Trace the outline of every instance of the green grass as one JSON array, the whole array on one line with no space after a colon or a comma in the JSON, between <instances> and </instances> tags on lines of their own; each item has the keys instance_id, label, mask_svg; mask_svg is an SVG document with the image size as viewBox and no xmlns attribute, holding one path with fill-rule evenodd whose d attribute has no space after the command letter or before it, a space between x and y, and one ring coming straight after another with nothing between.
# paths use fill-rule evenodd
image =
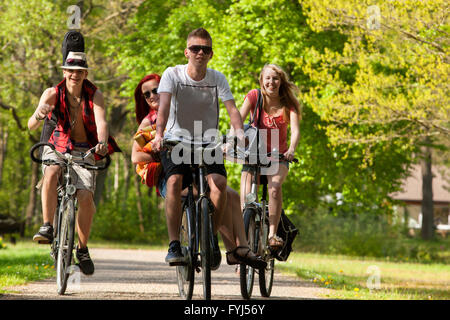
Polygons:
<instances>
[{"instance_id":1,"label":"green grass","mask_svg":"<svg viewBox=\"0 0 450 320\"><path fill-rule=\"evenodd\" d=\"M8 292L7 287L24 284L33 281L50 278L56 276L54 267L54 263L50 255L50 245L38 245L33 243L31 239L22 239L15 245L8 244L3 240L0 249L0 294ZM167 250L167 246L158 246L146 244L130 243L132 244L120 242L94 240L89 242L89 248L96 248L134 249L155 250Z\"/></svg>"},{"instance_id":2,"label":"green grass","mask_svg":"<svg viewBox=\"0 0 450 320\"><path fill-rule=\"evenodd\" d=\"M53 265L53 261L49 253L49 246L41 246L28 242L20 242L15 245L6 244L6 248L0 249L0 293L5 292L5 287L20 285L32 281L49 278L55 276L55 271Z\"/></svg>"},{"instance_id":3,"label":"green grass","mask_svg":"<svg viewBox=\"0 0 450 320\"><path fill-rule=\"evenodd\" d=\"M348 256L293 252L286 263L277 263L277 269L310 281L317 285L332 290L323 298L343 299L384 300L407 299L420 300L424 299L445 300L450 300L450 265L442 263L396 262L385 259L352 257ZM6 292L6 287L24 284L28 282L54 277L53 261L49 254L49 246L35 244L29 240L22 240L16 245L6 244L6 248L0 249L0 294ZM110 248L155 250L160 249L166 250L167 246L156 246L145 244L131 244L116 242L92 241L88 244L92 248ZM370 275L368 271L371 266L375 266L380 273L380 289L370 290L366 284Z\"/></svg>"},{"instance_id":4,"label":"green grass","mask_svg":"<svg viewBox=\"0 0 450 320\"><path fill-rule=\"evenodd\" d=\"M439 263L430 263L424 264L408 262L393 262L381 259L351 257L340 255L330 255L306 253L292 253L287 263L277 263L277 268L289 273L310 281L322 287L331 289L331 293L327 294L324 298L343 299L384 300L424 300L450 300L450 266ZM376 282L368 279L377 279L374 270L379 270L379 289L376 288ZM373 288L371 291L368 286Z\"/></svg>"}]
</instances>

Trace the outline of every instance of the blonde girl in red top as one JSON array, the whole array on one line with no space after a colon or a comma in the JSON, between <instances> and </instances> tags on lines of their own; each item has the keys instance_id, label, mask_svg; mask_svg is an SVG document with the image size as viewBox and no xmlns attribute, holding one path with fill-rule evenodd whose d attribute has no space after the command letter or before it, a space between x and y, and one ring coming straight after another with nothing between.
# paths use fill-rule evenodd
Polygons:
<instances>
[{"instance_id":1,"label":"blonde girl in red top","mask_svg":"<svg viewBox=\"0 0 450 320\"><path fill-rule=\"evenodd\" d=\"M288 76L285 71L275 64L267 64L262 69L259 80L263 101L262 111L258 123L258 128L267 130L267 152L272 151L274 147L289 161L294 158L295 150L299 142L300 136L300 129L299 122L301 118L301 107L299 102L295 95L298 90L297 86L288 80ZM276 236L276 233L281 214L282 206L282 185L288 173L289 167L289 162L285 161L280 161L277 173L267 176L268 180L269 208L269 221L270 225L269 236L269 246L276 250L282 247L283 243L282 239ZM258 91L255 88L248 93L240 110L241 116L245 123L245 120L250 112L253 116L256 106ZM244 206L245 200L245 195L250 192L252 177L244 165L241 177L241 205ZM274 130L278 130L278 141L277 145L271 145L271 134ZM288 146L288 127L290 124L290 142Z\"/></svg>"}]
</instances>

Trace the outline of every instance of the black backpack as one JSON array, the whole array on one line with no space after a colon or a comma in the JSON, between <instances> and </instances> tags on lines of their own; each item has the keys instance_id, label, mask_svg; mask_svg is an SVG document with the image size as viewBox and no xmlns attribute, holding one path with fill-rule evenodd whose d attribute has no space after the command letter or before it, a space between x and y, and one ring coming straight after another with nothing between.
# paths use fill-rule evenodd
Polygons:
<instances>
[{"instance_id":1,"label":"black backpack","mask_svg":"<svg viewBox=\"0 0 450 320\"><path fill-rule=\"evenodd\" d=\"M284 212L283 208L278 226L277 235L278 236L283 239L284 243L283 247L275 256L276 259L280 261L286 261L288 258L292 250L292 245L295 239L299 232L298 228L294 225Z\"/></svg>"},{"instance_id":2,"label":"black backpack","mask_svg":"<svg viewBox=\"0 0 450 320\"><path fill-rule=\"evenodd\" d=\"M67 56L70 51L77 52L85 52L85 45L83 35L79 31L71 30L66 33L63 40L62 45L62 58L63 56L62 65L65 61ZM40 138L40 142L48 142L52 133L56 127L57 119L55 112L52 112L52 116L50 120L46 116Z\"/></svg>"},{"instance_id":3,"label":"black backpack","mask_svg":"<svg viewBox=\"0 0 450 320\"><path fill-rule=\"evenodd\" d=\"M85 52L85 47L83 35L78 31L72 30L66 33L63 40L62 47L63 65L65 61L67 56L70 51L77 52Z\"/></svg>"}]
</instances>

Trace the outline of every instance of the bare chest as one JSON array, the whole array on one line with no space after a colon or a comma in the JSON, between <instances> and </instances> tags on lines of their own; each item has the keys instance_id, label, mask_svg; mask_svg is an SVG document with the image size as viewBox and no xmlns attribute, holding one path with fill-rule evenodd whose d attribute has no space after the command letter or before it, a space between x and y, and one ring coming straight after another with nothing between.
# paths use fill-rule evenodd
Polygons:
<instances>
[{"instance_id":1,"label":"bare chest","mask_svg":"<svg viewBox=\"0 0 450 320\"><path fill-rule=\"evenodd\" d=\"M78 142L87 142L87 139L86 130L83 123L82 111L84 102L82 102L77 106L70 106L69 109L69 118L71 130L70 136L73 141Z\"/></svg>"}]
</instances>

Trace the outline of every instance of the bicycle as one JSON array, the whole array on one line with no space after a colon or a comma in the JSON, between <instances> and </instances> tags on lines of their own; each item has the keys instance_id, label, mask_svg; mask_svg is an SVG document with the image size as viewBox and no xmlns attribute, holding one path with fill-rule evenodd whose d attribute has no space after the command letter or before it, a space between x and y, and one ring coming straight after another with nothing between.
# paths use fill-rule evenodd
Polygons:
<instances>
[{"instance_id":1,"label":"bicycle","mask_svg":"<svg viewBox=\"0 0 450 320\"><path fill-rule=\"evenodd\" d=\"M254 253L261 256L267 263L267 268L257 270L244 264L240 264L240 280L241 294L244 299L250 299L252 294L254 281L255 271L259 274L259 282L260 292L263 297L270 297L272 289L275 263L275 252L271 252L268 246L269 225L268 212L267 189L267 177L260 175L262 167L270 167L271 162L264 163L259 156L254 164L248 164L248 154L245 162L249 167L249 171L252 175L251 191L245 197L245 205L243 211L245 230L249 246ZM261 199L258 202L258 177L260 177L260 183L263 186ZM283 154L274 154L280 160L286 161ZM271 157L271 153L267 153L267 158ZM298 162L297 158L289 162Z\"/></svg>"},{"instance_id":2,"label":"bicycle","mask_svg":"<svg viewBox=\"0 0 450 320\"><path fill-rule=\"evenodd\" d=\"M180 232L180 240L182 252L185 258L182 264L176 266L177 282L180 296L184 299L191 300L193 294L195 275L195 271L202 272L203 284L203 296L205 300L211 300L211 268L214 242L213 237L213 222L212 217L214 213L214 207L208 195L208 184L206 180L204 159L201 155L199 164L195 164L191 161L190 167L192 176L192 181L188 187L187 195L182 197L182 216ZM190 150L192 159L194 155L204 154L205 151L215 150L219 147L219 143L210 148L210 142L200 143L184 142L179 140L163 139L161 148L171 151L177 145L181 143L186 148L182 150ZM194 183L197 182L198 196L194 195Z\"/></svg>"},{"instance_id":3,"label":"bicycle","mask_svg":"<svg viewBox=\"0 0 450 320\"><path fill-rule=\"evenodd\" d=\"M57 206L53 222L54 228L53 240L51 244L51 255L56 264L57 284L57 291L59 295L63 295L66 290L69 277L72 271L74 239L75 237L75 224L77 203L76 194L76 188L72 181L71 175L75 163L89 170L105 170L109 165L111 160L108 154L106 157L106 163L102 166L98 166L85 163L86 158L94 152L94 147L85 153L81 153L78 157L67 153L65 154L59 153L51 143L41 142L34 145L30 150L30 156L32 160L38 163L48 165L60 165L62 168L61 180L57 189ZM48 160L43 160L35 156L35 152L39 147L48 146L56 155L60 161Z\"/></svg>"}]
</instances>

